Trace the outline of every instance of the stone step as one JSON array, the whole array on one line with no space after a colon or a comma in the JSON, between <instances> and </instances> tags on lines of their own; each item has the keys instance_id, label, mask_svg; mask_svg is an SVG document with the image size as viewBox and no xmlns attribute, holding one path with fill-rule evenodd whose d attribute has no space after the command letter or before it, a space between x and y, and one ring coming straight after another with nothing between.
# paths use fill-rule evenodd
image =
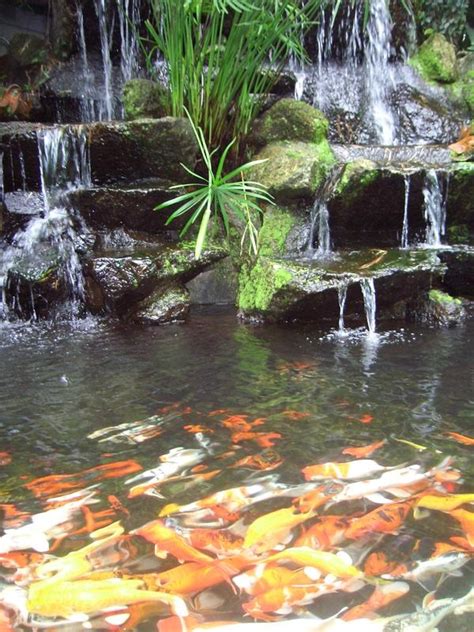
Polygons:
<instances>
[{"instance_id":1,"label":"stone step","mask_svg":"<svg viewBox=\"0 0 474 632\"><path fill-rule=\"evenodd\" d=\"M41 172L38 145L38 134L54 127L69 130L72 135L85 133L87 138L92 184L99 186L114 183L132 182L139 178L162 178L179 182L186 181L188 177L181 163L185 164L188 168L193 168L196 160L197 146L190 124L186 119L166 117L159 119L144 119L128 122L101 122L82 125L58 126L49 126L25 123L0 124L0 143L4 148L4 186L6 192L20 190L41 191ZM56 168L62 168L59 163Z\"/></svg>"},{"instance_id":2,"label":"stone step","mask_svg":"<svg viewBox=\"0 0 474 632\"><path fill-rule=\"evenodd\" d=\"M473 269L474 249L461 247L436 250L424 249L410 251L373 249L342 253L329 260L280 259L261 257L258 263L241 282L239 306L244 317L270 321L302 321L329 322L337 326L339 315L339 291L345 288L347 292L345 315L349 320L363 321L365 312L361 284L362 279L373 279L376 295L377 319L406 319L413 304L433 287L443 287L444 276L450 279L447 289L456 290L451 277L463 277ZM473 292L473 280L471 275L468 290L465 295Z\"/></svg>"},{"instance_id":3,"label":"stone step","mask_svg":"<svg viewBox=\"0 0 474 632\"><path fill-rule=\"evenodd\" d=\"M68 197L73 208L78 211L90 226L96 229L106 228L113 229L122 228L137 231L145 231L153 233L179 229L183 225L183 221L174 221L168 228L165 224L168 217L172 210L155 211L154 207L174 197L178 194L170 190L172 182L154 179L136 181L125 186L118 185L106 187L79 189L71 192Z\"/></svg>"}]
</instances>

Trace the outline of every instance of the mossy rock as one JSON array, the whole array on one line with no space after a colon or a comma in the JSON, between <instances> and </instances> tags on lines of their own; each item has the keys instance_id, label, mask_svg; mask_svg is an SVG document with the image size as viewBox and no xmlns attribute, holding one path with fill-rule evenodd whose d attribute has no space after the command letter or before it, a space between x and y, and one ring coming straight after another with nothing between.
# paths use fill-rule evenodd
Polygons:
<instances>
[{"instance_id":1,"label":"mossy rock","mask_svg":"<svg viewBox=\"0 0 474 632\"><path fill-rule=\"evenodd\" d=\"M259 254L262 256L274 256L284 254L286 249L287 238L296 222L295 216L289 211L276 206L268 208L265 213L262 227L259 234Z\"/></svg>"},{"instance_id":2,"label":"mossy rock","mask_svg":"<svg viewBox=\"0 0 474 632\"><path fill-rule=\"evenodd\" d=\"M265 257L260 257L254 267L243 266L239 279L238 307L241 313L250 316L264 317L268 319L277 319L285 310L287 303L286 297L281 304L277 295L292 281L292 274L283 263L278 263Z\"/></svg>"},{"instance_id":3,"label":"mossy rock","mask_svg":"<svg viewBox=\"0 0 474 632\"><path fill-rule=\"evenodd\" d=\"M159 118L166 115L167 111L169 97L168 92L164 87L157 83L146 79L133 79L125 83L123 91L123 102L125 113L125 117L129 120L133 120L141 118Z\"/></svg>"},{"instance_id":4,"label":"mossy rock","mask_svg":"<svg viewBox=\"0 0 474 632\"><path fill-rule=\"evenodd\" d=\"M168 324L174 322L183 322L186 318L189 312L190 304L189 292L183 286L174 286L164 289L158 289L138 305L140 306L133 317L133 321L146 325L157 325Z\"/></svg>"},{"instance_id":5,"label":"mossy rock","mask_svg":"<svg viewBox=\"0 0 474 632\"><path fill-rule=\"evenodd\" d=\"M431 81L443 83L453 83L459 78L459 67L456 55L456 49L441 33L433 33L420 47L415 56L410 59L410 63L427 81Z\"/></svg>"},{"instance_id":6,"label":"mossy rock","mask_svg":"<svg viewBox=\"0 0 474 632\"><path fill-rule=\"evenodd\" d=\"M284 205L302 201L313 202L315 194L324 181L329 171L335 162L335 158L327 141L316 144L300 142L281 141L269 144L256 156L257 160L267 161L252 168L250 178L266 186L278 204Z\"/></svg>"},{"instance_id":7,"label":"mossy rock","mask_svg":"<svg viewBox=\"0 0 474 632\"><path fill-rule=\"evenodd\" d=\"M463 321L466 316L466 311L461 300L453 297L447 293L437 289L433 289L429 291L427 298L417 302L416 306L412 315L418 321L431 326L440 327L454 327Z\"/></svg>"},{"instance_id":8,"label":"mossy rock","mask_svg":"<svg viewBox=\"0 0 474 632\"><path fill-rule=\"evenodd\" d=\"M355 197L364 189L378 178L380 174L380 170L375 162L364 158L359 158L345 165L344 169L334 191L335 195L345 196L349 198Z\"/></svg>"},{"instance_id":9,"label":"mossy rock","mask_svg":"<svg viewBox=\"0 0 474 632\"><path fill-rule=\"evenodd\" d=\"M319 143L327 139L329 123L323 113L306 103L289 98L285 98L280 100L267 111L255 127L255 138L257 145L261 145L278 141L299 141L311 143Z\"/></svg>"},{"instance_id":10,"label":"mossy rock","mask_svg":"<svg viewBox=\"0 0 474 632\"><path fill-rule=\"evenodd\" d=\"M447 208L447 217L448 227L458 225L466 225L472 233L474 230L474 162L456 162L451 167L449 173L449 184Z\"/></svg>"},{"instance_id":11,"label":"mossy rock","mask_svg":"<svg viewBox=\"0 0 474 632\"><path fill-rule=\"evenodd\" d=\"M9 44L8 53L11 59L21 68L30 67L28 66L47 64L49 56L49 48L46 40L38 36L27 33L16 33L11 39Z\"/></svg>"}]
</instances>

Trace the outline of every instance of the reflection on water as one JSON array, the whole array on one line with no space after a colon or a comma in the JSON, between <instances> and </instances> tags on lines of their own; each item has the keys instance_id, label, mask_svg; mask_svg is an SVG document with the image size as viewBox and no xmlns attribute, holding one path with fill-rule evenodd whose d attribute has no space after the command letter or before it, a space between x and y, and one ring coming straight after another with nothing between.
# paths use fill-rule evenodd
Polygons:
<instances>
[{"instance_id":1,"label":"reflection on water","mask_svg":"<svg viewBox=\"0 0 474 632\"><path fill-rule=\"evenodd\" d=\"M104 522L121 519L128 532L155 518L166 503L186 504L221 489L268 480L285 486L301 484L301 468L311 463L341 460L341 449L390 439L373 458L385 465L419 462L425 468L439 463L443 455L452 455L465 480L459 491L472 490L473 474L469 448L447 438L447 431L471 436L473 414L471 341L473 324L446 331L410 329L366 335L362 330L342 336L337 331L328 335L311 327L276 326L254 327L238 323L232 311L195 311L188 325L141 329L90 321L74 326L6 326L0 330L0 463L0 503L8 526L7 505L27 514L45 511L46 497L39 494L35 478L56 475L40 483L48 490L77 489L84 476L87 485L95 485L99 504L90 507L105 512ZM177 480L163 488L152 488L154 475L148 475L149 493L129 497L131 474L126 475L106 464L118 462L131 471L154 469L160 464L158 457L177 447L195 450L193 464L176 470ZM438 538L434 521L409 521L401 533ZM153 561L152 549L143 556L134 572L156 571L162 562ZM221 619L235 618L240 611L236 599L228 595ZM187 478L194 466L198 473L202 455L209 470L218 469L210 478ZM58 556L88 543L87 532L55 551ZM408 611L421 600L425 592L417 585L410 595ZM472 581L472 570L468 564L457 581L463 587ZM422 452L396 438L425 447ZM459 589L448 581L444 593ZM122 503L111 510L110 497ZM8 578L10 571L3 573L0 561L0 577ZM444 514L439 528L447 528ZM57 474L70 474L71 478L57 478ZM288 506L280 498L277 508Z\"/></svg>"}]
</instances>

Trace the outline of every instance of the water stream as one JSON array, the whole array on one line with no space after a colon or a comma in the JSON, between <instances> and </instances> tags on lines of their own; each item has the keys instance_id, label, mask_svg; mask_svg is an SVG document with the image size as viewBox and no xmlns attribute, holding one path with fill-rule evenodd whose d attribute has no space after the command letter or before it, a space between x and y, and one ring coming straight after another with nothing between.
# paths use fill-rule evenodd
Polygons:
<instances>
[{"instance_id":1,"label":"water stream","mask_svg":"<svg viewBox=\"0 0 474 632\"><path fill-rule=\"evenodd\" d=\"M408 248L409 233L408 212L408 208L410 193L410 175L405 175L404 178L405 193L404 200L404 204L403 221L401 237L401 248Z\"/></svg>"},{"instance_id":2,"label":"water stream","mask_svg":"<svg viewBox=\"0 0 474 632\"><path fill-rule=\"evenodd\" d=\"M368 277L360 279L360 285L363 297L367 326L369 334L375 334L376 330L376 293L374 279Z\"/></svg>"},{"instance_id":3,"label":"water stream","mask_svg":"<svg viewBox=\"0 0 474 632\"><path fill-rule=\"evenodd\" d=\"M426 232L424 245L428 247L439 247L441 244L441 239L445 234L447 192L448 184L447 180L444 192L441 180L442 174L434 169L430 169L426 174L423 188L424 208L424 215L426 222Z\"/></svg>"}]
</instances>

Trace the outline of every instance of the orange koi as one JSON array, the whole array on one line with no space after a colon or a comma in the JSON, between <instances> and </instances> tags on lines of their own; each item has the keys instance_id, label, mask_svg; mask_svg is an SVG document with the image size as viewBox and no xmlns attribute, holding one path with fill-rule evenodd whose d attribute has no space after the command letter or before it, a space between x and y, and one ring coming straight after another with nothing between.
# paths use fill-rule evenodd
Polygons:
<instances>
[{"instance_id":1,"label":"orange koi","mask_svg":"<svg viewBox=\"0 0 474 632\"><path fill-rule=\"evenodd\" d=\"M374 613L385 606L407 594L411 587L405 582L393 582L387 585L376 586L372 594L367 601L350 609L343 614L341 618L346 621L363 618Z\"/></svg>"},{"instance_id":2,"label":"orange koi","mask_svg":"<svg viewBox=\"0 0 474 632\"><path fill-rule=\"evenodd\" d=\"M10 454L6 451L0 451L0 466L9 465L7 464L11 463L12 458Z\"/></svg>"},{"instance_id":3,"label":"orange koi","mask_svg":"<svg viewBox=\"0 0 474 632\"><path fill-rule=\"evenodd\" d=\"M278 587L294 585L307 585L312 583L315 579L309 577L304 570L291 570L287 568L279 566L268 565L264 564L258 564L255 568L233 577L232 581L240 590L251 596L255 596L261 594Z\"/></svg>"},{"instance_id":4,"label":"orange koi","mask_svg":"<svg viewBox=\"0 0 474 632\"><path fill-rule=\"evenodd\" d=\"M256 426L263 425L267 419L263 418L257 418L251 422L247 421L248 415L234 415L225 419L221 422L224 427L234 430L238 431L247 432L252 430Z\"/></svg>"},{"instance_id":5,"label":"orange koi","mask_svg":"<svg viewBox=\"0 0 474 632\"><path fill-rule=\"evenodd\" d=\"M38 478L25 484L26 488L33 492L34 495L40 498L45 497L50 497L66 491L77 489L84 485L84 480L102 480L120 477L142 470L142 466L132 459L125 461L119 461L101 465L72 474L50 475Z\"/></svg>"},{"instance_id":6,"label":"orange koi","mask_svg":"<svg viewBox=\"0 0 474 632\"><path fill-rule=\"evenodd\" d=\"M392 575L396 569L401 567L399 561L390 559L384 551L377 551L369 554L364 563L364 573L368 576L380 576L386 574ZM403 572L407 572L408 568L403 565Z\"/></svg>"},{"instance_id":7,"label":"orange koi","mask_svg":"<svg viewBox=\"0 0 474 632\"><path fill-rule=\"evenodd\" d=\"M445 434L448 436L452 438L459 443L464 444L462 445L470 446L474 445L474 438L454 432L446 432Z\"/></svg>"},{"instance_id":8,"label":"orange koi","mask_svg":"<svg viewBox=\"0 0 474 632\"><path fill-rule=\"evenodd\" d=\"M156 586L161 590L170 593L184 596L197 592L224 582L228 582L230 577L237 574L251 564L247 558L243 556L236 556L221 560L215 560L207 564L195 562L188 562L181 565L155 575Z\"/></svg>"},{"instance_id":9,"label":"orange koi","mask_svg":"<svg viewBox=\"0 0 474 632\"><path fill-rule=\"evenodd\" d=\"M345 533L346 539L358 539L373 533L394 533L404 522L413 504L413 500L405 502L384 505L375 509L367 514L358 518L353 518Z\"/></svg>"},{"instance_id":10,"label":"orange koi","mask_svg":"<svg viewBox=\"0 0 474 632\"><path fill-rule=\"evenodd\" d=\"M260 447L264 448L273 447L275 439L281 439L282 437L281 433L271 432L240 432L233 433L231 439L233 443L239 443L242 441L252 440L256 442Z\"/></svg>"},{"instance_id":11,"label":"orange koi","mask_svg":"<svg viewBox=\"0 0 474 632\"><path fill-rule=\"evenodd\" d=\"M262 471L270 471L280 466L283 462L282 458L275 450L267 449L260 453L244 457L232 465L232 467L245 467Z\"/></svg>"},{"instance_id":12,"label":"orange koi","mask_svg":"<svg viewBox=\"0 0 474 632\"><path fill-rule=\"evenodd\" d=\"M34 552L14 551L0 554L0 565L5 568L14 569L37 566L43 562L46 558L45 554Z\"/></svg>"},{"instance_id":13,"label":"orange koi","mask_svg":"<svg viewBox=\"0 0 474 632\"><path fill-rule=\"evenodd\" d=\"M109 495L107 498L113 511L117 513L121 513L125 515L126 517L130 517L130 513L128 510L115 495Z\"/></svg>"},{"instance_id":14,"label":"orange koi","mask_svg":"<svg viewBox=\"0 0 474 632\"><path fill-rule=\"evenodd\" d=\"M369 444L364 446L356 447L348 447L342 450L342 454L348 455L357 458L365 458L369 456L374 452L382 447L388 442L384 438L383 440Z\"/></svg>"},{"instance_id":15,"label":"orange koi","mask_svg":"<svg viewBox=\"0 0 474 632\"><path fill-rule=\"evenodd\" d=\"M469 544L469 546L474 547L474 512L463 509L457 509L447 512L447 513L459 523Z\"/></svg>"},{"instance_id":16,"label":"orange koi","mask_svg":"<svg viewBox=\"0 0 474 632\"><path fill-rule=\"evenodd\" d=\"M0 504L0 514L2 514L2 522L4 527L13 528L22 525L31 514L18 509L14 504L8 503Z\"/></svg>"},{"instance_id":17,"label":"orange koi","mask_svg":"<svg viewBox=\"0 0 474 632\"><path fill-rule=\"evenodd\" d=\"M314 549L322 550L326 550L338 545L345 539L345 531L349 525L350 519L345 517L326 515L318 518L316 523L314 524L295 540L294 545L296 547L307 546Z\"/></svg>"},{"instance_id":18,"label":"orange koi","mask_svg":"<svg viewBox=\"0 0 474 632\"><path fill-rule=\"evenodd\" d=\"M340 463L331 462L308 466L301 470L306 480L320 480L330 478L344 480L350 480L368 477L376 473L385 471L390 468L383 467L373 460L363 459L363 460Z\"/></svg>"},{"instance_id":19,"label":"orange koi","mask_svg":"<svg viewBox=\"0 0 474 632\"><path fill-rule=\"evenodd\" d=\"M183 537L176 533L173 529L166 527L162 520L157 519L133 531L132 534L139 535L155 545L155 555L162 557L171 554L180 561L208 562L213 559L206 554L199 551L189 544Z\"/></svg>"},{"instance_id":20,"label":"orange koi","mask_svg":"<svg viewBox=\"0 0 474 632\"><path fill-rule=\"evenodd\" d=\"M161 602L167 604L176 615L184 616L189 613L185 603L181 597L158 591L143 590L144 584L142 580L122 579L115 579L66 581L62 582L47 580L33 583L29 588L27 606L30 613L48 617L68 617L75 614L98 612L110 607L145 602Z\"/></svg>"},{"instance_id":21,"label":"orange koi","mask_svg":"<svg viewBox=\"0 0 474 632\"><path fill-rule=\"evenodd\" d=\"M332 497L343 489L343 485L338 483L330 483L321 485L293 500L293 504L300 512L305 513L313 511L317 509L328 502Z\"/></svg>"},{"instance_id":22,"label":"orange koi","mask_svg":"<svg viewBox=\"0 0 474 632\"><path fill-rule=\"evenodd\" d=\"M225 557L239 554L242 550L244 540L242 536L233 534L230 530L226 529L195 528L183 533L183 537L187 539L192 546L198 549L204 549L220 557Z\"/></svg>"},{"instance_id":23,"label":"orange koi","mask_svg":"<svg viewBox=\"0 0 474 632\"><path fill-rule=\"evenodd\" d=\"M299 361L290 362L280 363L278 366L278 370L283 373L290 372L299 372L314 368L316 366L312 363Z\"/></svg>"},{"instance_id":24,"label":"orange koi","mask_svg":"<svg viewBox=\"0 0 474 632\"><path fill-rule=\"evenodd\" d=\"M289 419L293 421L297 421L303 419L304 419L310 416L310 413L306 412L301 412L294 410L286 410L281 413Z\"/></svg>"},{"instance_id":25,"label":"orange koi","mask_svg":"<svg viewBox=\"0 0 474 632\"><path fill-rule=\"evenodd\" d=\"M196 424L192 425L187 425L183 427L186 431L193 434L202 433L213 434L214 430L202 425Z\"/></svg>"}]
</instances>

